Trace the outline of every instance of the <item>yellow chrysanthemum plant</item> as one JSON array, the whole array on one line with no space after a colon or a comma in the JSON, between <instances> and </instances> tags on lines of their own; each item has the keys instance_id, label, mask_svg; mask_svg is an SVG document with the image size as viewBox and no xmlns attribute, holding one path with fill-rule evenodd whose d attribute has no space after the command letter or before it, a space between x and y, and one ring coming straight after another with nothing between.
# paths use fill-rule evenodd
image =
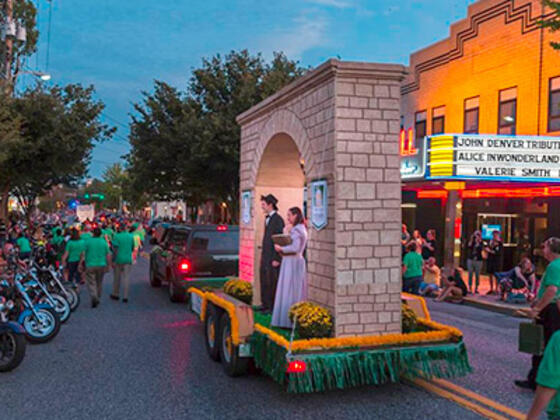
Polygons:
<instances>
[{"instance_id":1,"label":"yellow chrysanthemum plant","mask_svg":"<svg viewBox=\"0 0 560 420\"><path fill-rule=\"evenodd\" d=\"M253 304L252 303L253 295L253 288L251 283L240 279L235 278L226 282L223 288L224 292L229 295L249 305Z\"/></svg>"},{"instance_id":2,"label":"yellow chrysanthemum plant","mask_svg":"<svg viewBox=\"0 0 560 420\"><path fill-rule=\"evenodd\" d=\"M333 326L333 317L329 310L311 302L304 301L294 304L290 309L289 314L289 318L292 323L295 323L297 333L299 337L304 339L319 338L326 338L332 336Z\"/></svg>"}]
</instances>

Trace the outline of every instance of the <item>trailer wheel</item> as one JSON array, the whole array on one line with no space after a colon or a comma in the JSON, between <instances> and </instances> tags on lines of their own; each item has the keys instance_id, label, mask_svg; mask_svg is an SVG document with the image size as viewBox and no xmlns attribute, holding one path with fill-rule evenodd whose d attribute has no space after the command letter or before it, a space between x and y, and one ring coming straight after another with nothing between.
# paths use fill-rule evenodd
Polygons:
<instances>
[{"instance_id":1,"label":"trailer wheel","mask_svg":"<svg viewBox=\"0 0 560 420\"><path fill-rule=\"evenodd\" d=\"M233 344L231 337L231 324L229 316L225 311L220 320L220 324L219 345L221 361L227 375L232 377L241 376L247 372L249 359L239 357L239 348Z\"/></svg>"},{"instance_id":2,"label":"trailer wheel","mask_svg":"<svg viewBox=\"0 0 560 420\"><path fill-rule=\"evenodd\" d=\"M215 361L220 361L219 340L219 313L215 306L209 303L205 315L205 343L207 352L210 358Z\"/></svg>"}]
</instances>

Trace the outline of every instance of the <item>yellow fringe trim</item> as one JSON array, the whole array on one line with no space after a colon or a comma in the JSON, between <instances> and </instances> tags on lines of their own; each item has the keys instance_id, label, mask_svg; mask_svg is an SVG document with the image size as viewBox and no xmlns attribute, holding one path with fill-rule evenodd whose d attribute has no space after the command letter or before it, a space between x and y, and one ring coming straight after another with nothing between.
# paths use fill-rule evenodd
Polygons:
<instances>
[{"instance_id":1,"label":"yellow fringe trim","mask_svg":"<svg viewBox=\"0 0 560 420\"><path fill-rule=\"evenodd\" d=\"M425 314L427 315L427 320L431 320L430 314L428 309L424 298L420 296L415 295L404 292L401 292L401 296L405 296L408 298L414 299L415 300L419 300L424 313Z\"/></svg>"},{"instance_id":2,"label":"yellow fringe trim","mask_svg":"<svg viewBox=\"0 0 560 420\"><path fill-rule=\"evenodd\" d=\"M403 334L392 334L381 336L356 336L336 338L327 338L300 340L292 341L292 351L315 349L315 348L328 349L355 347L375 347L442 342L461 339L463 335L459 329L422 318L418 318L417 323L435 331ZM234 304L210 292L206 292L190 287L187 292L196 294L202 298L200 320L204 320L208 301L227 311L231 321L231 337L234 345L240 345L239 332L239 324ZM259 332L266 335L275 343L287 349L291 346L289 341L272 330L255 322L254 328Z\"/></svg>"},{"instance_id":3,"label":"yellow fringe trim","mask_svg":"<svg viewBox=\"0 0 560 420\"><path fill-rule=\"evenodd\" d=\"M200 316L199 314L200 321L204 321L205 319L206 310L207 304L206 293L203 291L199 289L192 287L191 287L186 291L189 293L193 293L197 295L202 299Z\"/></svg>"},{"instance_id":4,"label":"yellow fringe trim","mask_svg":"<svg viewBox=\"0 0 560 420\"><path fill-rule=\"evenodd\" d=\"M418 323L435 330L436 331L401 334L391 334L383 336L361 336L351 337L298 340L293 341L292 346L293 351L314 349L315 348L328 349L354 347L372 347L389 346L409 344L420 344L438 342L443 342L460 339L462 335L461 331L455 328L446 326L435 322L422 319L418 319ZM266 335L275 343L289 350L289 341L272 330L259 324L255 324L255 329L260 332Z\"/></svg>"},{"instance_id":5,"label":"yellow fringe trim","mask_svg":"<svg viewBox=\"0 0 560 420\"><path fill-rule=\"evenodd\" d=\"M226 311L230 317L231 327L231 336L233 344L237 346L240 344L239 333L239 321L236 314L235 304L219 297L211 292L205 292L196 288L192 287L187 290L188 293L194 293L201 297L202 301L201 308L200 320L204 322L207 306L207 302L209 301Z\"/></svg>"}]
</instances>

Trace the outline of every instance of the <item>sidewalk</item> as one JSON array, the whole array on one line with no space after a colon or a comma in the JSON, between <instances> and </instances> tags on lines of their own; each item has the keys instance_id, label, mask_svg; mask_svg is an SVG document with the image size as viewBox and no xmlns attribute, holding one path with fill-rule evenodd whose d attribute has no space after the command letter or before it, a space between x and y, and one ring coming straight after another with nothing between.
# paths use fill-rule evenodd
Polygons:
<instances>
[{"instance_id":1,"label":"sidewalk","mask_svg":"<svg viewBox=\"0 0 560 420\"><path fill-rule=\"evenodd\" d=\"M520 309L529 308L530 304L516 304L508 303L498 300L498 295L487 295L486 293L490 290L489 285L489 279L487 275L481 275L479 290L479 294L468 294L464 300L465 304L471 306L512 316L516 316L515 312ZM464 275L465 284L468 286L468 277Z\"/></svg>"}]
</instances>

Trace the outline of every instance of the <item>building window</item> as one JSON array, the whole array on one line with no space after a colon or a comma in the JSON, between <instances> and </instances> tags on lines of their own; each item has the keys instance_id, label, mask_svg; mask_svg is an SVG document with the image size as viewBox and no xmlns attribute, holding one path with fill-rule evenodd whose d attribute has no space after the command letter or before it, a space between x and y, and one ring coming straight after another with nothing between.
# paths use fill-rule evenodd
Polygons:
<instances>
[{"instance_id":1,"label":"building window","mask_svg":"<svg viewBox=\"0 0 560 420\"><path fill-rule=\"evenodd\" d=\"M499 109L498 134L511 135L516 135L516 120L517 88L512 88L500 91L499 98Z\"/></svg>"},{"instance_id":2,"label":"building window","mask_svg":"<svg viewBox=\"0 0 560 420\"><path fill-rule=\"evenodd\" d=\"M549 87L549 98L548 121L548 132L556 131L560 131L560 77L550 78Z\"/></svg>"},{"instance_id":3,"label":"building window","mask_svg":"<svg viewBox=\"0 0 560 420\"><path fill-rule=\"evenodd\" d=\"M464 133L469 134L478 134L479 130L479 97L476 97L465 100L464 115Z\"/></svg>"},{"instance_id":4,"label":"building window","mask_svg":"<svg viewBox=\"0 0 560 420\"><path fill-rule=\"evenodd\" d=\"M427 112L425 111L420 111L422 112L417 112L415 116L415 136L416 144L420 144L421 143L417 140L422 140L426 135L426 122Z\"/></svg>"},{"instance_id":5,"label":"building window","mask_svg":"<svg viewBox=\"0 0 560 420\"><path fill-rule=\"evenodd\" d=\"M432 110L432 135L444 133L445 127L445 108L444 106L435 108Z\"/></svg>"}]
</instances>

